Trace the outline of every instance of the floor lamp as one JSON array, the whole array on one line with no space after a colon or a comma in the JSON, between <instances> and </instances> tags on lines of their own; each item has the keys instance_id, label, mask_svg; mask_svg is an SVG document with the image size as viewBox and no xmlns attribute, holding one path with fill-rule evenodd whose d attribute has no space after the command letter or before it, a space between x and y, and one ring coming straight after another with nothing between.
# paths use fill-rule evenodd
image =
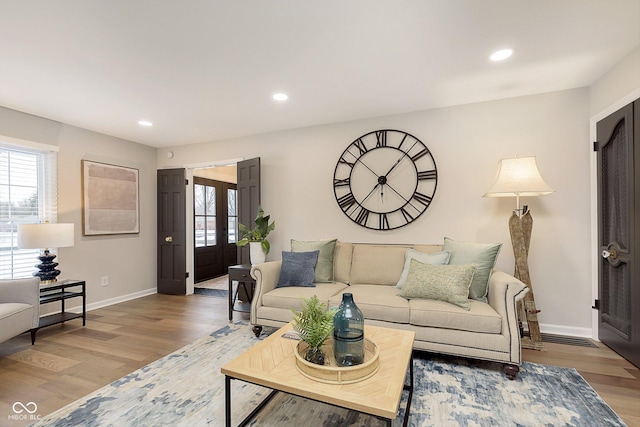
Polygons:
<instances>
[{"instance_id":1,"label":"floor lamp","mask_svg":"<svg viewBox=\"0 0 640 427\"><path fill-rule=\"evenodd\" d=\"M509 228L515 260L515 276L530 288L524 299L524 313L527 321L529 336L522 339L522 347L541 350L543 346L537 315L541 311L536 308L532 285L529 274L528 257L533 221L531 214L526 205L520 206L520 197L539 196L555 192L542 178L538 169L535 157L519 157L508 159L501 159L498 165L498 170L494 184L483 197L516 197L516 207L509 220ZM523 312L520 308L519 313Z\"/></svg>"}]
</instances>

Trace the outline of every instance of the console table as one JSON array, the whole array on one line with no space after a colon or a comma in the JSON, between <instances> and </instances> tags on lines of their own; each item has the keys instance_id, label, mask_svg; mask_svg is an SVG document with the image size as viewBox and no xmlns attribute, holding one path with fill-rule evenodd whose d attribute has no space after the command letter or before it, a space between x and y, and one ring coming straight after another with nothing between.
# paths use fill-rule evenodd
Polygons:
<instances>
[{"instance_id":1,"label":"console table","mask_svg":"<svg viewBox=\"0 0 640 427\"><path fill-rule=\"evenodd\" d=\"M238 291L241 285L243 287L246 294L250 300L252 299L256 281L250 276L251 264L242 264L240 265L231 266L228 268L229 282L229 288L228 292L229 300L229 322L233 321L233 311L244 312L248 312L248 310L241 310L235 309L235 305L238 295ZM238 281L238 285L234 294L233 290L233 282Z\"/></svg>"},{"instance_id":2,"label":"console table","mask_svg":"<svg viewBox=\"0 0 640 427\"><path fill-rule=\"evenodd\" d=\"M56 302L60 302L61 306L60 312L44 316L40 318L38 329L74 319L81 318L84 327L86 323L86 285L85 281L77 280L62 280L49 285L42 285L40 288L40 305ZM74 313L65 311L65 301L72 298L82 298L82 313Z\"/></svg>"}]
</instances>

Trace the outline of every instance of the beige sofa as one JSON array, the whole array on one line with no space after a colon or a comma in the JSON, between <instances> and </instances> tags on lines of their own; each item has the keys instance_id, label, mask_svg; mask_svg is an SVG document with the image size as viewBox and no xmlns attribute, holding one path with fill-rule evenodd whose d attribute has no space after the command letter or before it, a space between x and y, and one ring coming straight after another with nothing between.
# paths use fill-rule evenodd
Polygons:
<instances>
[{"instance_id":1,"label":"beige sofa","mask_svg":"<svg viewBox=\"0 0 640 427\"><path fill-rule=\"evenodd\" d=\"M330 283L315 283L314 287L277 287L283 261L268 262L252 266L251 275L257 282L251 306L250 319L255 335L259 335L263 326L281 327L292 320L292 309L300 309L301 299L316 295L331 307L339 305L344 292L352 293L356 303L364 315L366 324L409 330L416 332L414 349L505 363L505 372L510 379L514 379L518 372L521 361L521 346L516 304L529 291L525 284L508 274L495 270L491 274L486 298L488 303L469 299L469 311L445 301L426 299L407 299L397 295L399 291L395 286L403 271L407 247L429 255L443 250L441 245L384 245L337 242L333 261L334 281Z\"/></svg>"},{"instance_id":2,"label":"beige sofa","mask_svg":"<svg viewBox=\"0 0 640 427\"><path fill-rule=\"evenodd\" d=\"M0 343L27 331L31 331L31 337L32 345L34 344L36 332L38 328L40 308L39 299L40 294L39 290L40 278L6 280L0 280Z\"/></svg>"}]
</instances>

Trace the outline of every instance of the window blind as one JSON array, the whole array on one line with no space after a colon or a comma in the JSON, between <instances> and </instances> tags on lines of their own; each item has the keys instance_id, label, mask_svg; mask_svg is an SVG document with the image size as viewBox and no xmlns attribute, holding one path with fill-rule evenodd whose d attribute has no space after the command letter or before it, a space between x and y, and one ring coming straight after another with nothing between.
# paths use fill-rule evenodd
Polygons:
<instances>
[{"instance_id":1,"label":"window blind","mask_svg":"<svg viewBox=\"0 0 640 427\"><path fill-rule=\"evenodd\" d=\"M31 276L35 269L39 250L35 249L26 250L17 248L17 224L22 223L57 222L57 152L48 150L26 147L5 143L0 139L0 279L26 278Z\"/></svg>"}]
</instances>

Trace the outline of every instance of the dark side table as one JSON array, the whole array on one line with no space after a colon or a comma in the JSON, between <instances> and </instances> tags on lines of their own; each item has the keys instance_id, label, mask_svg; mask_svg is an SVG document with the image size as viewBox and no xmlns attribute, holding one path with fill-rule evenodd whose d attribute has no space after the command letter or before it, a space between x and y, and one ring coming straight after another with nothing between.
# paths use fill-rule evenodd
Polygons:
<instances>
[{"instance_id":1,"label":"dark side table","mask_svg":"<svg viewBox=\"0 0 640 427\"><path fill-rule=\"evenodd\" d=\"M241 286L242 286L249 299L249 303L252 299L256 281L250 276L251 264L243 264L241 265L236 265L228 267L229 285L228 293L229 297L229 322L233 321L233 311L244 312L249 312L249 310L240 309L236 309L235 306L238 296L238 292ZM238 284L234 293L233 284L235 280Z\"/></svg>"},{"instance_id":2,"label":"dark side table","mask_svg":"<svg viewBox=\"0 0 640 427\"><path fill-rule=\"evenodd\" d=\"M82 318L82 325L86 326L86 282L82 280L62 280L54 283L40 286L40 305L59 302L61 308L60 312L44 316L40 318L38 329L74 319ZM72 298L82 298L82 313L76 313L65 311L65 301Z\"/></svg>"}]
</instances>

